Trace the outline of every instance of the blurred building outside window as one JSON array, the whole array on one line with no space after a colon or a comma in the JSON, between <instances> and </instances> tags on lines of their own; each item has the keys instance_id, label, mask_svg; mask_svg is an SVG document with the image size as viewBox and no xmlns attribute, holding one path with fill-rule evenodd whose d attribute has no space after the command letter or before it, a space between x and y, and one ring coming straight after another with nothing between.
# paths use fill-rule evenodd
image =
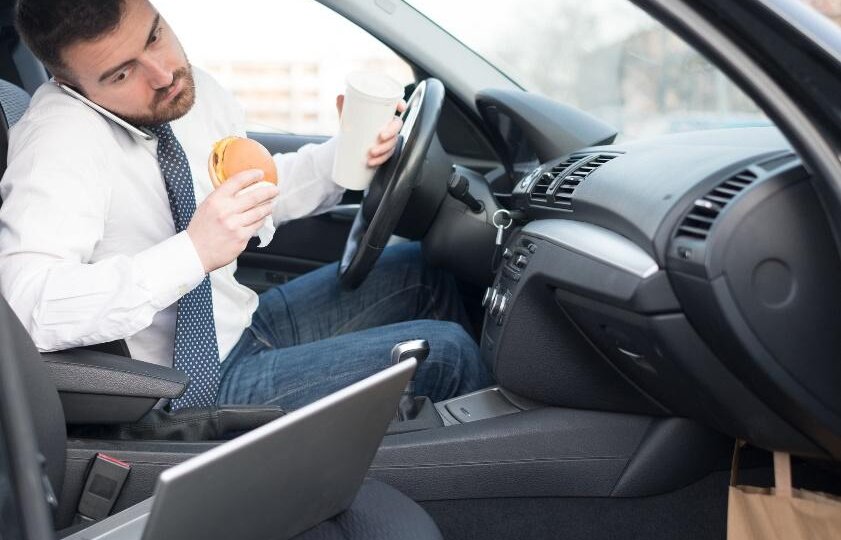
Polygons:
<instances>
[{"instance_id":1,"label":"blurred building outside window","mask_svg":"<svg viewBox=\"0 0 841 540\"><path fill-rule=\"evenodd\" d=\"M338 131L338 116L335 105L336 94L343 93L347 74L356 70L371 70L387 74L403 85L414 83L411 67L391 50L363 30L314 0L285 0L281 2L269 2L265 0L237 0L237 10L231 10L229 0L203 0L201 10L207 13L225 13L225 20L211 25L195 15L198 3L181 0L151 0L178 36L192 64L210 73L225 87L231 91L245 108L249 131L291 133L303 135L332 135Z\"/></svg>"}]
</instances>

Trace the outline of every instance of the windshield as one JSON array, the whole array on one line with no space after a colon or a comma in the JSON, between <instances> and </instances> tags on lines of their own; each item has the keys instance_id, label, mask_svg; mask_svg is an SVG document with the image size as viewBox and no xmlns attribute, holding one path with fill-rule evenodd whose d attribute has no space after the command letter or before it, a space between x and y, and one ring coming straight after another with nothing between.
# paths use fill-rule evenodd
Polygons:
<instances>
[{"instance_id":1,"label":"windshield","mask_svg":"<svg viewBox=\"0 0 841 540\"><path fill-rule=\"evenodd\" d=\"M624 139L691 130L769 125L768 118L724 74L659 23L627 0L601 0L590 2L575 0L521 0L517 2L488 2L484 0L407 0L410 4L505 73L525 89L582 109L613 125Z\"/></svg>"}]
</instances>

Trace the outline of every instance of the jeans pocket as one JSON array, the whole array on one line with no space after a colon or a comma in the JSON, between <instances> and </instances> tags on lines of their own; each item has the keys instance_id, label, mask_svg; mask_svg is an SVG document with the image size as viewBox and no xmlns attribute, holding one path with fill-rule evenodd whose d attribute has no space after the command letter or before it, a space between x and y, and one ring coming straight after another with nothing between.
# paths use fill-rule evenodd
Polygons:
<instances>
[{"instance_id":1,"label":"jeans pocket","mask_svg":"<svg viewBox=\"0 0 841 540\"><path fill-rule=\"evenodd\" d=\"M258 332L250 327L244 330L239 340L227 355L222 367L223 378L226 372L238 359L256 354L262 351L274 348L270 342Z\"/></svg>"},{"instance_id":2,"label":"jeans pocket","mask_svg":"<svg viewBox=\"0 0 841 540\"><path fill-rule=\"evenodd\" d=\"M245 332L250 332L254 340L255 341L267 349L271 349L275 348L272 343L257 330L250 327L245 330Z\"/></svg>"}]
</instances>

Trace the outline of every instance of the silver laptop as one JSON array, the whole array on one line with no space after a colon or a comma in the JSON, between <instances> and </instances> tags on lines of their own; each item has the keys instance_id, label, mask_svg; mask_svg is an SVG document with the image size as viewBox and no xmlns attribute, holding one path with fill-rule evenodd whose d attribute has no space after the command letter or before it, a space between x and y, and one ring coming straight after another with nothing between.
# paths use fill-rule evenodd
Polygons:
<instances>
[{"instance_id":1,"label":"silver laptop","mask_svg":"<svg viewBox=\"0 0 841 540\"><path fill-rule=\"evenodd\" d=\"M357 493L390 421L394 416L401 393L415 370L416 360L409 359L184 462L162 473L157 483L154 497L66 538L73 540L171 540L199 538L207 540L290 538L347 509Z\"/></svg>"}]
</instances>

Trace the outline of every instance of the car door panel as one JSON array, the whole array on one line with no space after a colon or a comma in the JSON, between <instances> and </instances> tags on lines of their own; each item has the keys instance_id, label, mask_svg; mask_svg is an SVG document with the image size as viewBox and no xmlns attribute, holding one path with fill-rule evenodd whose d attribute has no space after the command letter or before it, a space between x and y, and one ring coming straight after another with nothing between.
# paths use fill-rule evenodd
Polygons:
<instances>
[{"instance_id":1,"label":"car door panel","mask_svg":"<svg viewBox=\"0 0 841 540\"><path fill-rule=\"evenodd\" d=\"M327 141L330 137L324 136L300 135L284 133L256 132L249 132L248 136L264 145L272 154L281 153L294 152L306 144L319 144Z\"/></svg>"}]
</instances>

